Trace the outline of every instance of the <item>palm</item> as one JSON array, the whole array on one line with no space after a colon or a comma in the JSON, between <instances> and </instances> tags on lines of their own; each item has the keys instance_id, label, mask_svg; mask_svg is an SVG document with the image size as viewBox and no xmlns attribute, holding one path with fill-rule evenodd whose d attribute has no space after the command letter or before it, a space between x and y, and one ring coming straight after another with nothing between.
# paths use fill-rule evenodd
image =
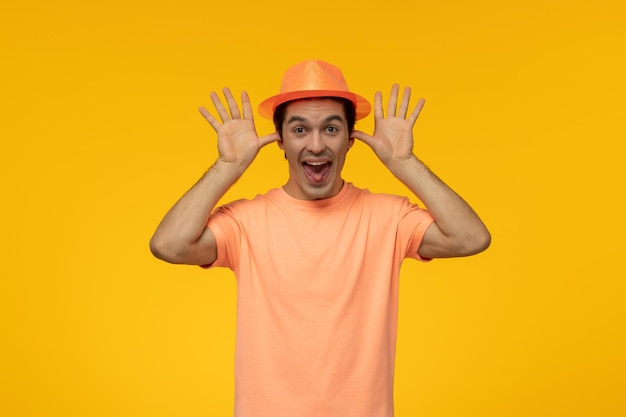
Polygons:
<instances>
[{"instance_id":1,"label":"palm","mask_svg":"<svg viewBox=\"0 0 626 417\"><path fill-rule=\"evenodd\" d=\"M225 88L224 93L227 102L228 110L222 103L216 93L211 92L211 99L222 122L213 117L205 108L201 107L200 112L216 131L218 136L218 147L219 157L223 162L235 164L241 166L245 169L255 158L260 148L278 139L278 135L274 133L260 138L256 131L251 105L246 93L242 92L242 109L241 113L231 91Z\"/></svg>"},{"instance_id":2,"label":"palm","mask_svg":"<svg viewBox=\"0 0 626 417\"><path fill-rule=\"evenodd\" d=\"M410 99L410 88L405 88L402 100L398 107L398 94L399 86L394 83L387 108L387 118L383 113L382 96L380 92L376 93L374 110L375 122L374 132L371 136L359 131L355 131L353 136L370 146L379 159L388 166L396 162L411 158L413 154L413 128L421 110L424 104L424 100L420 99L410 114L408 114L408 107Z\"/></svg>"},{"instance_id":3,"label":"palm","mask_svg":"<svg viewBox=\"0 0 626 417\"><path fill-rule=\"evenodd\" d=\"M372 148L378 157L384 162L403 159L412 156L413 140L412 129L413 125L406 120L398 117L389 117L385 119L376 120L373 138Z\"/></svg>"},{"instance_id":4,"label":"palm","mask_svg":"<svg viewBox=\"0 0 626 417\"><path fill-rule=\"evenodd\" d=\"M246 163L250 163L254 159L260 148L258 136L253 122L241 119L227 121L217 130L218 136L218 151L221 159L225 162L235 163L240 161Z\"/></svg>"}]
</instances>

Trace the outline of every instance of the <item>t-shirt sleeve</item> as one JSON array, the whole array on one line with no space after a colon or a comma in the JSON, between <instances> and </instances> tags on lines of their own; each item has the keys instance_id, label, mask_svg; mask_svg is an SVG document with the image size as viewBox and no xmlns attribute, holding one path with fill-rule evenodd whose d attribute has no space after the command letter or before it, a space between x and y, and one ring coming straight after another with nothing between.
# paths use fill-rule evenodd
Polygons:
<instances>
[{"instance_id":1,"label":"t-shirt sleeve","mask_svg":"<svg viewBox=\"0 0 626 417\"><path fill-rule=\"evenodd\" d=\"M213 212L208 221L207 226L215 236L217 247L217 258L212 264L205 267L224 267L234 270L239 263L239 261L242 233L243 228L236 215L238 203L234 202L218 208Z\"/></svg>"},{"instance_id":2,"label":"t-shirt sleeve","mask_svg":"<svg viewBox=\"0 0 626 417\"><path fill-rule=\"evenodd\" d=\"M427 228L435 221L429 211L409 202L406 200L403 209L403 214L400 220L398 231L398 237L404 244L407 249L405 257L412 258L422 261L430 261L431 259L421 257L418 252Z\"/></svg>"}]
</instances>

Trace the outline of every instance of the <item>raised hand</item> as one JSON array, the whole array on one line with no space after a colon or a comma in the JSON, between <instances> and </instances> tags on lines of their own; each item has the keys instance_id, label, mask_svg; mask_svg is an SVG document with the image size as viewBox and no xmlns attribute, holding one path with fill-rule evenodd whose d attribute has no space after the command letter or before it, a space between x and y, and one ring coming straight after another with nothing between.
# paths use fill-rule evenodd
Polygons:
<instances>
[{"instance_id":1,"label":"raised hand","mask_svg":"<svg viewBox=\"0 0 626 417\"><path fill-rule=\"evenodd\" d=\"M278 133L273 133L259 138L256 131L252 109L248 95L245 91L241 93L242 109L240 110L229 88L224 88L223 92L228 107L224 106L217 93L212 92L210 96L221 122L214 117L204 107L200 107L200 112L218 134L218 143L219 161L236 165L244 170L250 165L262 147L279 139Z\"/></svg>"},{"instance_id":2,"label":"raised hand","mask_svg":"<svg viewBox=\"0 0 626 417\"><path fill-rule=\"evenodd\" d=\"M241 96L242 109L240 110L230 90L225 88L223 92L226 100L226 107L215 92L211 93L211 98L220 120L217 119L202 106L200 112L217 133L219 158L191 189L181 197L178 201L168 212L161 222L151 240L150 247L155 256L168 262L207 265L213 263L217 256L217 245L214 235L207 226L208 218L218 201L243 173L252 162L262 147L279 139L278 133L273 133L263 137L257 136L250 100L244 91Z\"/></svg>"},{"instance_id":3,"label":"raised hand","mask_svg":"<svg viewBox=\"0 0 626 417\"><path fill-rule=\"evenodd\" d=\"M388 104L386 118L383 112L382 93L376 92L374 108L375 126L373 136L360 131L355 130L352 136L366 143L375 153L382 162L393 171L394 164L413 158L413 127L424 105L424 100L420 99L410 114L407 117L411 93L409 86L404 89L403 97L398 107L399 84L393 84Z\"/></svg>"}]
</instances>

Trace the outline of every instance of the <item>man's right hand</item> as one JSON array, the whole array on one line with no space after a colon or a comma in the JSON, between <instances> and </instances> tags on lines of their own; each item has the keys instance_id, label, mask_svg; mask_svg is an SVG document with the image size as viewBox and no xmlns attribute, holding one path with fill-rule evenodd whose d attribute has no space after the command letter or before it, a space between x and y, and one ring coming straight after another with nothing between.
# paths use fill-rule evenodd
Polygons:
<instances>
[{"instance_id":1,"label":"man's right hand","mask_svg":"<svg viewBox=\"0 0 626 417\"><path fill-rule=\"evenodd\" d=\"M202 265L212 264L217 257L217 245L214 235L207 225L210 214L221 197L238 179L252 162L262 147L279 139L278 133L273 133L263 137L258 137L254 123L252 109L247 93L242 93L242 112L228 89L223 89L228 108L223 105L216 93L211 93L211 98L221 122L214 117L204 108L200 108L200 112L217 132L219 158L215 163L200 179L167 213L157 228L150 242L150 248L155 256L167 262Z\"/></svg>"},{"instance_id":2,"label":"man's right hand","mask_svg":"<svg viewBox=\"0 0 626 417\"><path fill-rule=\"evenodd\" d=\"M279 136L276 132L259 138L256 131L252 109L248 95L244 90L241 95L242 107L241 112L231 92L227 87L223 91L228 108L222 103L217 93L212 92L210 96L221 122L214 117L204 107L200 107L200 112L218 134L218 144L219 162L228 164L237 168L240 176L252 162L262 147L279 140Z\"/></svg>"}]
</instances>

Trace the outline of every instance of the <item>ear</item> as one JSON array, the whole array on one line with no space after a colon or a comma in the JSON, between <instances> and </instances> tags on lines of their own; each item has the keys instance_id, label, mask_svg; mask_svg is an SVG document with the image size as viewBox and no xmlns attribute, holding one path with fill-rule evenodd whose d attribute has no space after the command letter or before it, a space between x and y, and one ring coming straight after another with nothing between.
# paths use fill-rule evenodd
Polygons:
<instances>
[{"instance_id":1,"label":"ear","mask_svg":"<svg viewBox=\"0 0 626 417\"><path fill-rule=\"evenodd\" d=\"M284 150L284 146L283 141L284 140L280 139L276 142L278 146L281 150Z\"/></svg>"},{"instance_id":2,"label":"ear","mask_svg":"<svg viewBox=\"0 0 626 417\"><path fill-rule=\"evenodd\" d=\"M348 149L350 149L354 144L355 139L352 137L350 137L348 143Z\"/></svg>"}]
</instances>

